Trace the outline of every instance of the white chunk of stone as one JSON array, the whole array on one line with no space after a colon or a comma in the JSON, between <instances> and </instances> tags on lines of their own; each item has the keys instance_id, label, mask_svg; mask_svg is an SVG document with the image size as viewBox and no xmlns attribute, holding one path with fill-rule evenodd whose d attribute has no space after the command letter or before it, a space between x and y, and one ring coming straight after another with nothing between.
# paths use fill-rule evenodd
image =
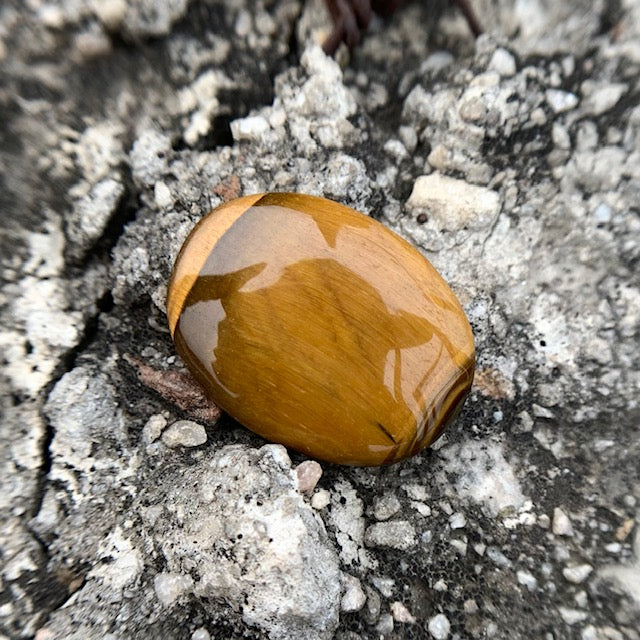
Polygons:
<instances>
[{"instance_id":1,"label":"white chunk of stone","mask_svg":"<svg viewBox=\"0 0 640 640\"><path fill-rule=\"evenodd\" d=\"M518 570L516 573L517 579L519 583L524 586L530 591L534 591L537 587L537 579L528 571L522 570Z\"/></svg>"},{"instance_id":2,"label":"white chunk of stone","mask_svg":"<svg viewBox=\"0 0 640 640\"><path fill-rule=\"evenodd\" d=\"M142 435L145 444L150 444L157 440L166 426L167 422L166 418L160 414L156 414L149 417L144 427Z\"/></svg>"},{"instance_id":3,"label":"white chunk of stone","mask_svg":"<svg viewBox=\"0 0 640 640\"><path fill-rule=\"evenodd\" d=\"M359 611L364 605L366 600L366 596L359 579L348 574L343 574L342 581L344 592L342 596L340 608L345 612L350 612Z\"/></svg>"},{"instance_id":4,"label":"white chunk of stone","mask_svg":"<svg viewBox=\"0 0 640 640\"><path fill-rule=\"evenodd\" d=\"M167 428L162 435L162 440L165 445L170 448L185 447L194 447L204 444L207 440L207 436L206 431L202 425L188 420L178 420Z\"/></svg>"},{"instance_id":5,"label":"white chunk of stone","mask_svg":"<svg viewBox=\"0 0 640 640\"><path fill-rule=\"evenodd\" d=\"M374 500L374 516L376 520L383 521L387 520L394 515L400 510L401 506L400 502L396 495L392 493L388 493Z\"/></svg>"},{"instance_id":6,"label":"white chunk of stone","mask_svg":"<svg viewBox=\"0 0 640 640\"><path fill-rule=\"evenodd\" d=\"M552 529L553 535L564 536L571 536L573 533L572 525L570 520L564 511L558 507L556 507L553 512Z\"/></svg>"},{"instance_id":7,"label":"white chunk of stone","mask_svg":"<svg viewBox=\"0 0 640 640\"><path fill-rule=\"evenodd\" d=\"M262 136L269 130L270 126L267 120L261 116L250 116L232 121L230 125L231 130L234 140L250 140L259 141Z\"/></svg>"},{"instance_id":8,"label":"white chunk of stone","mask_svg":"<svg viewBox=\"0 0 640 640\"><path fill-rule=\"evenodd\" d=\"M160 208L167 208L173 204L173 199L169 188L164 181L157 181L154 186L154 197L156 205Z\"/></svg>"},{"instance_id":9,"label":"white chunk of stone","mask_svg":"<svg viewBox=\"0 0 640 640\"><path fill-rule=\"evenodd\" d=\"M447 617L443 614L438 614L429 619L428 625L428 629L431 635L437 640L445 640L449 637L450 631L450 623Z\"/></svg>"},{"instance_id":10,"label":"white chunk of stone","mask_svg":"<svg viewBox=\"0 0 640 640\"><path fill-rule=\"evenodd\" d=\"M420 176L415 183L406 207L415 213L426 212L435 225L442 230L456 231L468 228L478 229L490 225L501 209L499 194L489 189L469 184L463 180L448 177L436 172L432 174Z\"/></svg>"},{"instance_id":11,"label":"white chunk of stone","mask_svg":"<svg viewBox=\"0 0 640 640\"><path fill-rule=\"evenodd\" d=\"M298 483L298 489L302 494L310 495L313 491L322 475L322 467L318 462L311 460L307 460L298 465L295 469Z\"/></svg>"},{"instance_id":12,"label":"white chunk of stone","mask_svg":"<svg viewBox=\"0 0 640 640\"><path fill-rule=\"evenodd\" d=\"M377 523L367 528L364 538L365 544L370 547L387 547L402 550L406 550L416 545L416 533L414 527L407 521L391 521Z\"/></svg>"},{"instance_id":13,"label":"white chunk of stone","mask_svg":"<svg viewBox=\"0 0 640 640\"><path fill-rule=\"evenodd\" d=\"M588 612L566 607L559 607L558 609L562 618L566 624L572 625L584 621L588 616Z\"/></svg>"},{"instance_id":14,"label":"white chunk of stone","mask_svg":"<svg viewBox=\"0 0 640 640\"><path fill-rule=\"evenodd\" d=\"M567 112L575 108L579 101L578 97L572 93L556 89L548 89L545 95L547 103L556 114Z\"/></svg>"},{"instance_id":15,"label":"white chunk of stone","mask_svg":"<svg viewBox=\"0 0 640 640\"><path fill-rule=\"evenodd\" d=\"M451 529L458 529L466 527L466 519L463 513L459 512L455 512L449 519L449 525Z\"/></svg>"},{"instance_id":16,"label":"white chunk of stone","mask_svg":"<svg viewBox=\"0 0 640 640\"><path fill-rule=\"evenodd\" d=\"M497 48L493 54L488 66L488 69L496 72L504 77L508 77L513 76L516 72L516 62L514 57L510 52L503 48Z\"/></svg>"},{"instance_id":17,"label":"white chunk of stone","mask_svg":"<svg viewBox=\"0 0 640 640\"><path fill-rule=\"evenodd\" d=\"M331 497L329 492L325 489L321 489L314 494L311 500L311 504L314 509L319 510L326 508L331 502Z\"/></svg>"},{"instance_id":18,"label":"white chunk of stone","mask_svg":"<svg viewBox=\"0 0 640 640\"><path fill-rule=\"evenodd\" d=\"M164 606L169 607L181 596L192 588L194 583L193 579L190 575L186 575L174 573L160 573L155 576L154 581L154 588L157 596Z\"/></svg>"},{"instance_id":19,"label":"white chunk of stone","mask_svg":"<svg viewBox=\"0 0 640 640\"><path fill-rule=\"evenodd\" d=\"M394 601L390 606L391 610L394 620L401 623L410 624L414 624L416 621L415 617L414 617L403 603L398 601Z\"/></svg>"},{"instance_id":20,"label":"white chunk of stone","mask_svg":"<svg viewBox=\"0 0 640 640\"><path fill-rule=\"evenodd\" d=\"M576 565L565 567L562 572L566 580L575 584L580 584L590 575L593 570L592 566L588 564L582 564L580 565Z\"/></svg>"}]
</instances>

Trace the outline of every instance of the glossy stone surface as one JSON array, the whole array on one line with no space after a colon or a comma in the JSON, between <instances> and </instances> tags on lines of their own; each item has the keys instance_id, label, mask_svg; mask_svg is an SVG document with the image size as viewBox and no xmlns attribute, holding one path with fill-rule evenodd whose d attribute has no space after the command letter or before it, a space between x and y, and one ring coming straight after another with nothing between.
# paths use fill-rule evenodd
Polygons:
<instances>
[{"instance_id":1,"label":"glossy stone surface","mask_svg":"<svg viewBox=\"0 0 640 640\"><path fill-rule=\"evenodd\" d=\"M378 222L350 208L322 198L292 193L272 193L247 196L225 203L205 216L191 232L176 261L167 296L169 326L178 352L193 374L220 407L257 434L319 459L342 464L375 465L390 463L413 455L436 439L461 407L473 380L474 346L470 325L454 294L433 267L417 250Z\"/></svg>"}]
</instances>

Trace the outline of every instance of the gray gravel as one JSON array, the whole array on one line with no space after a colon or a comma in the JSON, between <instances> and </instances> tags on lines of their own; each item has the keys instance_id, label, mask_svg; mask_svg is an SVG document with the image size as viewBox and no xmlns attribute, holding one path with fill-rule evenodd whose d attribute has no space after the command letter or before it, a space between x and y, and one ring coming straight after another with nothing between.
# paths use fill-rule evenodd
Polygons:
<instances>
[{"instance_id":1,"label":"gray gravel","mask_svg":"<svg viewBox=\"0 0 640 640\"><path fill-rule=\"evenodd\" d=\"M0 7L0 242L1 253L0 342L3 351L0 435L0 639L258 638L285 639L469 638L615 640L640 639L640 105L640 1L471 0L488 31L474 43L460 14L413 2L386 21L376 18L352 57L343 49L331 60L318 47L331 25L320 0L30 0L11 0ZM190 228L210 207L237 195L276 190L298 191L333 198L375 216L424 252L456 291L473 324L479 361L474 389L458 421L433 448L390 468L364 470L317 464L265 442L224 416L217 426L197 422L141 384L125 356L134 356L159 371L180 368L166 328L164 302L171 265Z\"/></svg>"}]
</instances>

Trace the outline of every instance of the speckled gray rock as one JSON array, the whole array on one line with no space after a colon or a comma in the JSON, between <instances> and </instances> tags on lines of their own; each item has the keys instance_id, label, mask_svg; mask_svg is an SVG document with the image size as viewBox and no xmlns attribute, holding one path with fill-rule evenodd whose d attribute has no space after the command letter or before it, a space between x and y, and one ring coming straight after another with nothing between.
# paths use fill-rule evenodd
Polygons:
<instances>
[{"instance_id":1,"label":"speckled gray rock","mask_svg":"<svg viewBox=\"0 0 640 640\"><path fill-rule=\"evenodd\" d=\"M63 475L67 475L63 469L86 470L94 466L97 447L101 447L107 441L114 439L122 443L127 439L122 412L117 409L117 401L105 375L82 367L78 367L64 375L54 388L49 396L45 409L47 417L55 427L55 435L51 444L51 449L55 462L53 466L54 478L59 471Z\"/></svg>"},{"instance_id":2,"label":"speckled gray rock","mask_svg":"<svg viewBox=\"0 0 640 640\"><path fill-rule=\"evenodd\" d=\"M366 529L364 539L366 545L372 547L387 547L405 551L415 546L416 542L416 534L413 526L407 521L394 520L386 522L376 523Z\"/></svg>"},{"instance_id":3,"label":"speckled gray rock","mask_svg":"<svg viewBox=\"0 0 640 640\"><path fill-rule=\"evenodd\" d=\"M116 618L132 620L120 626L119 637L130 635L137 624L131 616L134 609L145 613L151 624L138 637L156 637L158 628L176 615L176 607L196 598L215 621L218 614L216 602L225 601L242 621L276 639L299 638L302 633L312 638L331 638L337 625L342 590L337 556L329 541L323 523L297 489L297 478L283 447L269 446L256 450L238 445L224 448L186 470L176 465L159 469L166 492L157 492L158 478L149 477L148 485L122 525L116 511L108 509L99 524L94 520L93 536L100 542L95 552L109 561L90 570L72 602L53 616L40 632L72 638L94 637L112 624ZM77 442L55 447L66 464L56 458L52 474L60 483L73 481L61 469L106 466L105 452L91 452L91 436L71 414L68 424L76 432ZM83 403L94 402L101 379L88 390L81 370L75 370L63 378L47 408L53 424L67 423L59 412L69 408L62 397L74 379L81 380L82 402L69 398L79 415L88 414ZM49 494L32 526L44 540L49 538L55 529L62 531L60 506L53 494ZM55 545L61 549L67 543L67 557L91 553L90 534L84 534L85 548L76 548L79 538L71 539L69 530ZM107 404L95 411L94 425L117 430ZM125 475L121 482L124 492L133 490L136 478ZM74 507L71 517L75 526L81 525L82 508ZM81 488L87 501L100 487L96 485ZM163 570L147 573L144 567L160 561ZM160 542L160 556L154 560L153 539ZM116 495L103 504L114 506ZM101 527L111 521L112 530ZM131 592L137 583L145 587Z\"/></svg>"},{"instance_id":4,"label":"speckled gray rock","mask_svg":"<svg viewBox=\"0 0 640 640\"><path fill-rule=\"evenodd\" d=\"M162 434L162 440L165 445L171 448L182 447L192 447L204 444L207 440L207 435L203 426L190 420L180 420L169 426Z\"/></svg>"},{"instance_id":5,"label":"speckled gray rock","mask_svg":"<svg viewBox=\"0 0 640 640\"><path fill-rule=\"evenodd\" d=\"M256 451L239 446L224 447L214 456L187 470L178 470L176 476L166 484L168 493L148 492L144 499L143 519L151 537L160 540L163 560L169 573L189 577L183 582L182 594L192 593L206 608L208 603L223 600L251 626L259 627L275 640L295 639L303 636L319 640L331 638L337 626L341 592L338 559L328 539L322 522L297 490L297 480L284 447L270 445ZM156 590L167 591L156 583Z\"/></svg>"}]
</instances>

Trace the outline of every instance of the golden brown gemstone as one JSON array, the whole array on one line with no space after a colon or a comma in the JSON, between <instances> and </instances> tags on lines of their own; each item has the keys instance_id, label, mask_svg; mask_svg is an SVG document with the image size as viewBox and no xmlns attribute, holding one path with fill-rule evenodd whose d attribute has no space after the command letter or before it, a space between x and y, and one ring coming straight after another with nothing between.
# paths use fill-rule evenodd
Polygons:
<instances>
[{"instance_id":1,"label":"golden brown gemstone","mask_svg":"<svg viewBox=\"0 0 640 640\"><path fill-rule=\"evenodd\" d=\"M435 269L415 248L376 221L348 207L323 198L291 193L266 193L234 199L213 210L198 223L180 250L169 285L167 302L169 326L179 354L213 400L239 422L264 437L320 459L341 464L376 465L394 462L412 455L433 442L460 409L473 381L474 345L469 323L456 297Z\"/></svg>"}]
</instances>

